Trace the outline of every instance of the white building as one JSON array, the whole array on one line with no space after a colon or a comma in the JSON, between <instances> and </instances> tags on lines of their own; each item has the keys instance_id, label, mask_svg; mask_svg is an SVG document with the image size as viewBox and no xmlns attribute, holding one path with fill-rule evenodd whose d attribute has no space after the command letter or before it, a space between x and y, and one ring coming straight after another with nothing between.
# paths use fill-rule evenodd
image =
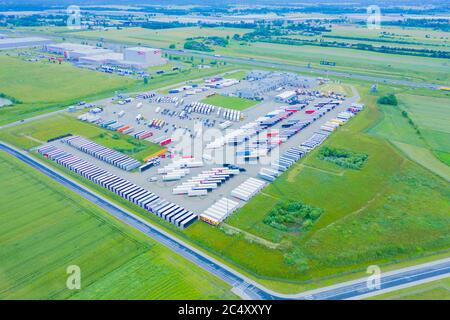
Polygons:
<instances>
[{"instance_id":1,"label":"white building","mask_svg":"<svg viewBox=\"0 0 450 320\"><path fill-rule=\"evenodd\" d=\"M167 63L167 60L161 57L161 50L141 47L128 48L122 53L115 52L111 50L92 46L73 43L59 43L46 46L47 51L54 54L63 55L67 59L76 61L81 65L96 67L103 65L112 65L127 68L139 69L163 64Z\"/></svg>"},{"instance_id":2,"label":"white building","mask_svg":"<svg viewBox=\"0 0 450 320\"><path fill-rule=\"evenodd\" d=\"M275 97L275 100L278 102L288 103L293 100L296 96L296 92L294 91L286 91L279 94Z\"/></svg>"},{"instance_id":3,"label":"white building","mask_svg":"<svg viewBox=\"0 0 450 320\"><path fill-rule=\"evenodd\" d=\"M127 62L131 62L139 64L144 67L147 67L161 65L167 63L166 59L162 58L162 53L160 49L149 48L141 47L131 47L133 48L128 48L124 50L124 60Z\"/></svg>"},{"instance_id":4,"label":"white building","mask_svg":"<svg viewBox=\"0 0 450 320\"><path fill-rule=\"evenodd\" d=\"M56 44L52 44L46 46L48 52L56 54L63 55L68 59L73 60L78 60L82 57L86 57L103 54L113 53L112 50L105 49L93 46L79 44L73 43L60 43Z\"/></svg>"},{"instance_id":5,"label":"white building","mask_svg":"<svg viewBox=\"0 0 450 320\"><path fill-rule=\"evenodd\" d=\"M116 65L120 64L123 60L123 53L110 52L109 53L99 54L88 56L80 57L78 60L79 63L94 66L100 66L106 64L111 64Z\"/></svg>"}]
</instances>

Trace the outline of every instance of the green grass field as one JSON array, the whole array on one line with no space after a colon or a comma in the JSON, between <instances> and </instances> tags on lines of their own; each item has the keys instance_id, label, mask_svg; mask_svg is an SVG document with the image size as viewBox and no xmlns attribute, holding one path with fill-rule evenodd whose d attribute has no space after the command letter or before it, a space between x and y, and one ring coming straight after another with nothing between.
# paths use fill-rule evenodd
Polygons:
<instances>
[{"instance_id":1,"label":"green grass field","mask_svg":"<svg viewBox=\"0 0 450 320\"><path fill-rule=\"evenodd\" d=\"M333 36L355 37L366 38L373 40L380 40L391 41L395 43L402 42L412 42L419 43L423 45L429 45L450 46L449 36L447 32L421 28L404 28L392 26L385 26L381 29L370 29L366 26L336 25L332 25L332 30L328 35Z\"/></svg>"},{"instance_id":2,"label":"green grass field","mask_svg":"<svg viewBox=\"0 0 450 320\"><path fill-rule=\"evenodd\" d=\"M310 41L325 41L330 42L335 41L339 43L364 44L379 47L385 46L399 48L425 49L444 51L450 51L450 40L446 32L422 28L404 28L393 26L388 26L384 25L381 29L369 29L364 25L359 26L353 25L341 25L332 25L331 32L325 32L320 35L308 36L300 34L289 35L289 38Z\"/></svg>"},{"instance_id":3,"label":"green grass field","mask_svg":"<svg viewBox=\"0 0 450 320\"><path fill-rule=\"evenodd\" d=\"M447 98L407 93L398 93L399 107L394 107L380 104L379 108L382 114L382 119L368 131L377 136L385 138L393 143L411 159L428 168L450 182L450 168L446 161L448 152L450 154L450 130L446 126L450 118L450 107L448 107ZM419 134L402 114L402 111L406 111L420 132Z\"/></svg>"},{"instance_id":4,"label":"green grass field","mask_svg":"<svg viewBox=\"0 0 450 320\"><path fill-rule=\"evenodd\" d=\"M64 189L58 184L5 153L0 152L0 238L0 299L233 299L237 297L230 293L230 287L208 273L115 219L77 195ZM67 275L66 268L70 265L78 265L81 270L81 290L68 290L66 286Z\"/></svg>"},{"instance_id":5,"label":"green grass field","mask_svg":"<svg viewBox=\"0 0 450 320\"><path fill-rule=\"evenodd\" d=\"M162 149L159 145L146 140L138 140L130 136L104 129L98 126L77 120L74 116L67 114L58 114L49 117L28 122L15 126L0 130L0 138L23 149L30 149L43 143L52 138L67 134L80 135L112 149L116 149L141 161L146 157Z\"/></svg>"},{"instance_id":6,"label":"green grass field","mask_svg":"<svg viewBox=\"0 0 450 320\"><path fill-rule=\"evenodd\" d=\"M248 29L230 28L223 28L219 27L215 28L203 27L188 27L184 28L179 28L161 29L157 30L153 29L135 28L128 28L120 30L115 29L111 29L104 31L88 31L74 32L67 35L92 39L103 39L107 41L117 42L132 43L138 45L156 46L162 48L168 48L171 44L175 44L177 49L182 49L186 38L215 36L224 37L229 36L231 37L235 34L242 34L250 31Z\"/></svg>"},{"instance_id":7,"label":"green grass field","mask_svg":"<svg viewBox=\"0 0 450 320\"><path fill-rule=\"evenodd\" d=\"M379 295L370 298L367 300L450 300L450 278L446 278L427 283L414 286L402 289Z\"/></svg>"},{"instance_id":8,"label":"green grass field","mask_svg":"<svg viewBox=\"0 0 450 320\"><path fill-rule=\"evenodd\" d=\"M405 94L399 95L400 106L407 111L412 119L419 127L426 141L433 150L446 152L450 152L450 128L449 124L450 118L450 112L449 99L447 98L430 97L417 95Z\"/></svg>"},{"instance_id":9,"label":"green grass field","mask_svg":"<svg viewBox=\"0 0 450 320\"><path fill-rule=\"evenodd\" d=\"M68 63L57 64L46 62L27 62L15 57L2 54L0 58L0 81L1 85L0 92L13 97L23 103L0 108L0 125L27 117L59 109L83 100L91 100L103 98L113 94L117 90L122 91L139 88L142 83L133 79L77 68Z\"/></svg>"},{"instance_id":10,"label":"green grass field","mask_svg":"<svg viewBox=\"0 0 450 320\"><path fill-rule=\"evenodd\" d=\"M215 94L202 100L201 102L229 109L238 110L244 110L253 106L259 103L258 101L238 97L219 95L221 94Z\"/></svg>"}]
</instances>

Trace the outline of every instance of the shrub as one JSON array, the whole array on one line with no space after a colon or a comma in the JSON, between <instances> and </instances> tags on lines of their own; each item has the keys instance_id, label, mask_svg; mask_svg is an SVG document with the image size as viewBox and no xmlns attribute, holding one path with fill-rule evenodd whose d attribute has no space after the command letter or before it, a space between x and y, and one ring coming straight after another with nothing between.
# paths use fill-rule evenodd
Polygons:
<instances>
[{"instance_id":1,"label":"shrub","mask_svg":"<svg viewBox=\"0 0 450 320\"><path fill-rule=\"evenodd\" d=\"M318 158L321 160L332 162L339 166L346 168L355 169L360 169L367 160L369 155L361 153L355 153L342 149L333 148L329 147L324 147L319 151Z\"/></svg>"},{"instance_id":2,"label":"shrub","mask_svg":"<svg viewBox=\"0 0 450 320\"><path fill-rule=\"evenodd\" d=\"M398 104L398 102L396 96L392 94L385 96L379 98L378 101L379 104L390 105L397 106Z\"/></svg>"},{"instance_id":3,"label":"shrub","mask_svg":"<svg viewBox=\"0 0 450 320\"><path fill-rule=\"evenodd\" d=\"M194 50L199 51L210 52L214 50L212 49L206 45L204 43L193 40L194 41L189 41L185 42L184 47L184 49L190 50Z\"/></svg>"},{"instance_id":4,"label":"shrub","mask_svg":"<svg viewBox=\"0 0 450 320\"><path fill-rule=\"evenodd\" d=\"M279 201L264 219L262 222L276 229L283 231L297 231L301 229L309 228L321 215L324 210L310 206L298 201L293 201L285 202Z\"/></svg>"}]
</instances>

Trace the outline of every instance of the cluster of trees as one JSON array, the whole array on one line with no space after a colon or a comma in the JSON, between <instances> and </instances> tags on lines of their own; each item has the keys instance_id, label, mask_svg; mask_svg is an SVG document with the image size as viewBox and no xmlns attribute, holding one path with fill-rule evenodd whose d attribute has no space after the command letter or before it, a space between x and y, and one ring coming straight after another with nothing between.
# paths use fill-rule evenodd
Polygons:
<instances>
[{"instance_id":1,"label":"cluster of trees","mask_svg":"<svg viewBox=\"0 0 450 320\"><path fill-rule=\"evenodd\" d=\"M63 26L67 25L67 16L46 15L35 14L31 15L0 15L0 26L5 27L11 26L20 27L47 26L45 25Z\"/></svg>"},{"instance_id":2,"label":"cluster of trees","mask_svg":"<svg viewBox=\"0 0 450 320\"><path fill-rule=\"evenodd\" d=\"M194 26L196 24L190 23L181 23L177 21L170 22L152 21L148 21L146 22L141 24L142 29L143 28L152 29L162 29L177 28Z\"/></svg>"},{"instance_id":3,"label":"cluster of trees","mask_svg":"<svg viewBox=\"0 0 450 320\"><path fill-rule=\"evenodd\" d=\"M379 98L377 102L380 104L396 106L398 105L398 101L395 95L393 94L388 94L390 95L383 96Z\"/></svg>"},{"instance_id":4,"label":"cluster of trees","mask_svg":"<svg viewBox=\"0 0 450 320\"><path fill-rule=\"evenodd\" d=\"M229 43L228 39L229 39L229 36L227 36L227 38L225 38L217 36L210 36L205 39L205 44L207 44L219 46L226 47Z\"/></svg>"},{"instance_id":5,"label":"cluster of trees","mask_svg":"<svg viewBox=\"0 0 450 320\"><path fill-rule=\"evenodd\" d=\"M385 25L397 26L404 27L425 28L429 28L449 32L450 28L449 19L437 19L439 18L433 19L411 19L407 18L409 19L394 21L387 21L382 23Z\"/></svg>"},{"instance_id":6,"label":"cluster of trees","mask_svg":"<svg viewBox=\"0 0 450 320\"><path fill-rule=\"evenodd\" d=\"M405 55L420 56L438 58L450 58L450 52L437 50L401 47L383 46L374 46L370 44L362 43L353 43L333 41L326 41L322 39L304 40L306 39L298 39L282 36L279 37L265 36L263 34L247 33L240 39L247 41L257 41L281 44L298 46L308 45L326 47L336 47L348 49L352 49L384 53Z\"/></svg>"},{"instance_id":7,"label":"cluster of trees","mask_svg":"<svg viewBox=\"0 0 450 320\"><path fill-rule=\"evenodd\" d=\"M193 50L206 52L210 52L214 51L214 50L203 43L195 40L191 40L184 43L184 49L189 50Z\"/></svg>"},{"instance_id":8,"label":"cluster of trees","mask_svg":"<svg viewBox=\"0 0 450 320\"><path fill-rule=\"evenodd\" d=\"M355 169L357 170L361 168L368 159L368 155L363 153L355 153L347 150L334 148L330 147L324 147L320 149L318 156L319 159L332 162L339 166L346 168Z\"/></svg>"},{"instance_id":9,"label":"cluster of trees","mask_svg":"<svg viewBox=\"0 0 450 320\"><path fill-rule=\"evenodd\" d=\"M316 220L322 215L323 209L310 206L298 201L289 201L287 202L279 201L272 210L269 211L268 215L264 218L263 223L282 231L287 231L292 230L296 231L299 229L305 230L311 227Z\"/></svg>"},{"instance_id":10,"label":"cluster of trees","mask_svg":"<svg viewBox=\"0 0 450 320\"><path fill-rule=\"evenodd\" d=\"M402 110L402 116L407 119L408 122L419 136L422 138L421 132L420 132L419 128L412 119L407 112L408 111Z\"/></svg>"},{"instance_id":11,"label":"cluster of trees","mask_svg":"<svg viewBox=\"0 0 450 320\"><path fill-rule=\"evenodd\" d=\"M8 95L4 93L0 93L0 98L1 98L11 101L12 104L22 104L23 102L21 100L17 99L14 97Z\"/></svg>"}]
</instances>

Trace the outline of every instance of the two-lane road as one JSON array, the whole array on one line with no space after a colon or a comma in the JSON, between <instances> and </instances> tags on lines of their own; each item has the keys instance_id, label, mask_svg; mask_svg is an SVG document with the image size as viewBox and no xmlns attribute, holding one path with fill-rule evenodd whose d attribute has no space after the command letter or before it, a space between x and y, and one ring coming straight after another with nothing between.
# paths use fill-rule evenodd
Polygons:
<instances>
[{"instance_id":1,"label":"two-lane road","mask_svg":"<svg viewBox=\"0 0 450 320\"><path fill-rule=\"evenodd\" d=\"M379 289L369 289L366 284L366 278L361 279L302 293L289 295L278 293L266 288L201 251L189 245L183 241L116 204L111 202L102 196L69 178L26 153L4 143L0 141L0 149L15 157L69 189L75 192L103 209L116 218L142 232L151 238L167 247L231 285L243 298L258 299L354 299L370 295L376 292L431 280L450 276L450 258L393 271L382 275Z\"/></svg>"}]
</instances>

